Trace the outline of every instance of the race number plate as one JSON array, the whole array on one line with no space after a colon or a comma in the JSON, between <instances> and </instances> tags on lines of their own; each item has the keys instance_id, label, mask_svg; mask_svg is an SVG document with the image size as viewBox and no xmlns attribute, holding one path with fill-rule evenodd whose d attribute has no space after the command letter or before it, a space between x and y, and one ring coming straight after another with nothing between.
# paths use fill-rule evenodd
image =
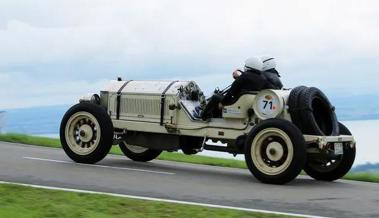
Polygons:
<instances>
[{"instance_id":1,"label":"race number plate","mask_svg":"<svg viewBox=\"0 0 379 218\"><path fill-rule=\"evenodd\" d=\"M335 155L339 155L343 154L343 143L334 143L334 151Z\"/></svg>"},{"instance_id":2,"label":"race number plate","mask_svg":"<svg viewBox=\"0 0 379 218\"><path fill-rule=\"evenodd\" d=\"M279 100L272 95L263 95L265 96L261 96L258 100L258 108L260 113L268 118L272 118L276 116L279 108Z\"/></svg>"}]
</instances>

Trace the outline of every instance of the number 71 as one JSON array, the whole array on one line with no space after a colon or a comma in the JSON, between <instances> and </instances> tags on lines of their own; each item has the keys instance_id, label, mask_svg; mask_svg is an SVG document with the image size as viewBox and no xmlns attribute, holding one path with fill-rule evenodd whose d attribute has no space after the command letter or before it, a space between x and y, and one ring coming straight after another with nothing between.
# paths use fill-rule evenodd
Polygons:
<instances>
[{"instance_id":1,"label":"number 71","mask_svg":"<svg viewBox=\"0 0 379 218\"><path fill-rule=\"evenodd\" d=\"M272 110L273 109L273 105L272 101L263 100L264 104L263 109L266 109L268 105L270 106L269 109Z\"/></svg>"}]
</instances>

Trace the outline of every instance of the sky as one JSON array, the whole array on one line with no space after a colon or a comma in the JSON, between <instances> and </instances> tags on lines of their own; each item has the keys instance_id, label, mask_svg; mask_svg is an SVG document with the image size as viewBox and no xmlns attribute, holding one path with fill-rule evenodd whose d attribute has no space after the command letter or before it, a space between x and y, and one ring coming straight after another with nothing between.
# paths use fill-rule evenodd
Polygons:
<instances>
[{"instance_id":1,"label":"sky","mask_svg":"<svg viewBox=\"0 0 379 218\"><path fill-rule=\"evenodd\" d=\"M76 103L81 95L98 92L110 80L120 76L124 79L143 80L195 80L208 95L216 87L223 87L232 82L231 74L234 69L243 67L244 60L250 56L261 55L271 55L275 57L285 86L289 88L301 85L317 86L332 96L379 96L379 1L323 0L294 1L218 0L187 1L157 0L136 1L132 0L109 1L103 0L28 1L0 0L0 109Z\"/></svg>"}]
</instances>

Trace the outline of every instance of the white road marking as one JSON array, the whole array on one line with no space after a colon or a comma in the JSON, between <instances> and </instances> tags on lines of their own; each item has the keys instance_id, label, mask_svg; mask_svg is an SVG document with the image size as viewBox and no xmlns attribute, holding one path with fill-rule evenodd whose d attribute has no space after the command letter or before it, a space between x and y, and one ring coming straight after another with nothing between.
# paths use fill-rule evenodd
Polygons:
<instances>
[{"instance_id":1,"label":"white road marking","mask_svg":"<svg viewBox=\"0 0 379 218\"><path fill-rule=\"evenodd\" d=\"M141 172L158 174L169 175L175 175L176 173L160 171L147 170L141 169L132 168L120 167L111 166L103 165L98 165L86 164L78 163L67 161L60 160L48 159L32 157L22 157L25 159L42 161L49 162L62 163L66 164L81 165L93 167L104 168L114 169L123 170L134 171Z\"/></svg>"},{"instance_id":2,"label":"white road marking","mask_svg":"<svg viewBox=\"0 0 379 218\"><path fill-rule=\"evenodd\" d=\"M138 200L157 201L169 203L173 203L187 205L200 206L212 208L237 210L249 212L253 212L269 214L281 215L288 216L292 216L308 218L328 218L325 217L309 215L293 213L280 212L274 211L255 209L239 207L226 206L222 205L212 204L201 203L186 201L173 200L161 198L156 198L139 196L131 195L119 194L104 192L93 191L76 189L47 186L30 184L10 182L4 181L0 181L0 184L5 184L18 185L28 187L45 189L52 190L56 190L72 192L80 193L105 195L109 196L118 197L136 199Z\"/></svg>"}]
</instances>

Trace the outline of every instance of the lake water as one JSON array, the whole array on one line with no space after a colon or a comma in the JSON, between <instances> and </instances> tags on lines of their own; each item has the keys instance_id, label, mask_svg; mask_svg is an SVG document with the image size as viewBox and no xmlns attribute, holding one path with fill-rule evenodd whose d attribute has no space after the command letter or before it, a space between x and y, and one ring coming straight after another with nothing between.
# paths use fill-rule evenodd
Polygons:
<instances>
[{"instance_id":1,"label":"lake water","mask_svg":"<svg viewBox=\"0 0 379 218\"><path fill-rule=\"evenodd\" d=\"M4 132L8 132L21 133L33 135L40 135L52 137L58 137L60 121L67 110L69 106L64 105L62 106L55 106L36 108L14 109L6 111L5 121L0 124L0 128ZM357 120L355 121L342 121L351 131L355 136L357 143L357 154L355 164L356 165L368 163L379 163L379 146L377 136L379 137L379 120ZM233 155L226 153L205 151L201 153L205 155L221 157L233 158ZM243 159L243 155L238 155L237 159Z\"/></svg>"},{"instance_id":2,"label":"lake water","mask_svg":"<svg viewBox=\"0 0 379 218\"><path fill-rule=\"evenodd\" d=\"M355 164L362 164L368 162L375 163L379 163L379 146L378 142L379 132L379 120L367 120L363 121L343 121L344 124L350 129L354 136L357 142L357 152Z\"/></svg>"}]
</instances>

